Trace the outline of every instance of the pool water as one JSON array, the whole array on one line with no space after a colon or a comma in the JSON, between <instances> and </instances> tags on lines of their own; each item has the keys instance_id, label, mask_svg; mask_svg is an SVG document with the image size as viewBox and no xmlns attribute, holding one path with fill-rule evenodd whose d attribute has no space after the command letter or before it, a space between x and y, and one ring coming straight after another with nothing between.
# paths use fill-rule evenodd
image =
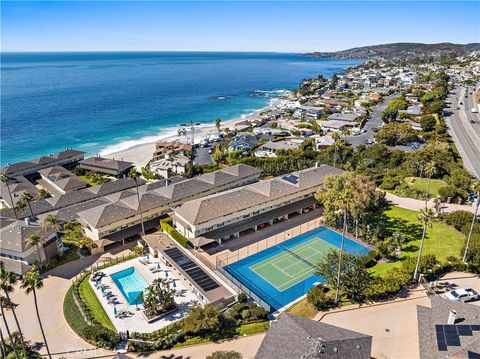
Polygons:
<instances>
[{"instance_id":1,"label":"pool water","mask_svg":"<svg viewBox=\"0 0 480 359\"><path fill-rule=\"evenodd\" d=\"M111 277L129 304L142 303L141 295L146 287L148 287L148 285L144 278L138 273L134 267L131 267L124 270L115 273L111 275Z\"/></svg>"}]
</instances>

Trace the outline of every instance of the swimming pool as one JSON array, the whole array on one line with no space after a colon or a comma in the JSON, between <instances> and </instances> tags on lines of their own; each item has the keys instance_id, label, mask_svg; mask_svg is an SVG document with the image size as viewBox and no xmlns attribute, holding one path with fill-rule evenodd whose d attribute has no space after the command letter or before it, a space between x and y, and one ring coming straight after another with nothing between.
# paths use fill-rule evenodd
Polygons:
<instances>
[{"instance_id":1,"label":"swimming pool","mask_svg":"<svg viewBox=\"0 0 480 359\"><path fill-rule=\"evenodd\" d=\"M144 278L136 271L135 267L131 267L115 273L111 275L111 277L129 304L141 303L142 301L141 295L146 287L148 287L148 285Z\"/></svg>"},{"instance_id":2,"label":"swimming pool","mask_svg":"<svg viewBox=\"0 0 480 359\"><path fill-rule=\"evenodd\" d=\"M322 282L322 277L316 274L316 263L332 249L339 250L341 241L341 234L326 227L320 227L257 253L224 267L225 271L267 303L274 309L279 309L306 294L315 283ZM345 237L344 246L345 251L362 257L370 252L370 248L352 239Z\"/></svg>"}]
</instances>

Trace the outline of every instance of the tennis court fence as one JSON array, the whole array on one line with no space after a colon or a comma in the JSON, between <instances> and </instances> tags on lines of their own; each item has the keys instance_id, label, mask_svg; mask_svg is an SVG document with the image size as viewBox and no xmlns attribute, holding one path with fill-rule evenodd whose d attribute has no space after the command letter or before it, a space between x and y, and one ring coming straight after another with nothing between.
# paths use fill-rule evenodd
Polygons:
<instances>
[{"instance_id":1,"label":"tennis court fence","mask_svg":"<svg viewBox=\"0 0 480 359\"><path fill-rule=\"evenodd\" d=\"M319 218L315 218L315 219L292 228L288 230L252 244L238 249L234 251L227 251L216 256L215 262L217 270L231 264L264 250L291 239L294 237L315 229L323 225L323 224ZM241 238L234 240L241 241Z\"/></svg>"}]
</instances>

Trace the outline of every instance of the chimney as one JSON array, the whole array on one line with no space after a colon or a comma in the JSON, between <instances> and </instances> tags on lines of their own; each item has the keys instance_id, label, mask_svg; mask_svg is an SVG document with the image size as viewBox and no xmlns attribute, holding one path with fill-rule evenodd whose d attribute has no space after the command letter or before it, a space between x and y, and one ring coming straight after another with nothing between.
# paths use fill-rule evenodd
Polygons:
<instances>
[{"instance_id":1,"label":"chimney","mask_svg":"<svg viewBox=\"0 0 480 359\"><path fill-rule=\"evenodd\" d=\"M28 217L27 216L24 220L26 225L28 226L32 223L30 223L30 218Z\"/></svg>"},{"instance_id":2,"label":"chimney","mask_svg":"<svg viewBox=\"0 0 480 359\"><path fill-rule=\"evenodd\" d=\"M316 161L315 163L315 167L318 168L320 167L320 162Z\"/></svg>"},{"instance_id":3,"label":"chimney","mask_svg":"<svg viewBox=\"0 0 480 359\"><path fill-rule=\"evenodd\" d=\"M165 185L168 186L169 185L171 181L168 179L165 180Z\"/></svg>"},{"instance_id":4,"label":"chimney","mask_svg":"<svg viewBox=\"0 0 480 359\"><path fill-rule=\"evenodd\" d=\"M457 318L457 314L455 310L451 310L449 314L449 315L447 323L451 325L454 324L455 324L455 322Z\"/></svg>"}]
</instances>

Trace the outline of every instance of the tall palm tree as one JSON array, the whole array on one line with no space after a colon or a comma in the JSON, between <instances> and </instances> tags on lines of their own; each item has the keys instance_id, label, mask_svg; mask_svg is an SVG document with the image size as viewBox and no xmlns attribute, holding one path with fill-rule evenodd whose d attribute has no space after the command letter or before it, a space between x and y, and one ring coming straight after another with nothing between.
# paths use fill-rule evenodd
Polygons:
<instances>
[{"instance_id":1,"label":"tall palm tree","mask_svg":"<svg viewBox=\"0 0 480 359\"><path fill-rule=\"evenodd\" d=\"M57 247L59 244L59 240L58 233L61 229L62 228L60 222L57 217L53 214L49 214L44 218L43 223L43 228L45 232L49 232L47 231L52 230L55 232Z\"/></svg>"},{"instance_id":2,"label":"tall palm tree","mask_svg":"<svg viewBox=\"0 0 480 359\"><path fill-rule=\"evenodd\" d=\"M6 298L2 296L0 296L0 305L1 313L6 331L10 341L12 345L13 350L15 354L16 359L19 359L19 356L17 352L16 348L11 331L10 330L5 314L4 309L4 305L6 302Z\"/></svg>"},{"instance_id":3,"label":"tall palm tree","mask_svg":"<svg viewBox=\"0 0 480 359\"><path fill-rule=\"evenodd\" d=\"M222 121L220 117L217 117L215 120L215 127L216 127L219 132L220 130L221 125L221 121Z\"/></svg>"},{"instance_id":4,"label":"tall palm tree","mask_svg":"<svg viewBox=\"0 0 480 359\"><path fill-rule=\"evenodd\" d=\"M35 245L37 249L38 261L40 264L42 260L41 258L40 245L43 243L44 239L40 234L40 233L41 232L37 231L28 236L27 239L28 243L32 245Z\"/></svg>"},{"instance_id":5,"label":"tall palm tree","mask_svg":"<svg viewBox=\"0 0 480 359\"><path fill-rule=\"evenodd\" d=\"M185 128L179 128L177 131L177 136L181 137L186 136L187 132Z\"/></svg>"},{"instance_id":6,"label":"tall palm tree","mask_svg":"<svg viewBox=\"0 0 480 359\"><path fill-rule=\"evenodd\" d=\"M5 295L8 304L12 303L11 302L9 293L13 292L15 283L17 282L17 277L14 273L6 271L3 262L0 262L0 289L2 289ZM24 358L27 358L25 342L23 336L18 319L16 315L15 309L13 305L10 305L14 319L16 323L17 329L20 336Z\"/></svg>"},{"instance_id":7,"label":"tall palm tree","mask_svg":"<svg viewBox=\"0 0 480 359\"><path fill-rule=\"evenodd\" d=\"M24 275L22 281L21 288L24 289L27 295L33 293L36 312L38 321L41 331L47 352L49 358L51 359L51 356L46 338L41 319L38 306L36 291L43 287L43 281L35 265L28 271Z\"/></svg>"},{"instance_id":8,"label":"tall palm tree","mask_svg":"<svg viewBox=\"0 0 480 359\"><path fill-rule=\"evenodd\" d=\"M17 214L15 205L13 202L13 200L11 192L9 185L9 181L10 179L7 175L3 174L0 174L0 181L4 183L5 183L6 186L9 194L11 204L14 212L15 218L17 218Z\"/></svg>"},{"instance_id":9,"label":"tall palm tree","mask_svg":"<svg viewBox=\"0 0 480 359\"><path fill-rule=\"evenodd\" d=\"M21 197L21 201L27 204L30 212L31 217L29 218L34 219L34 214L31 206L31 202L33 199L33 197L30 192L26 191L22 193Z\"/></svg>"},{"instance_id":10,"label":"tall palm tree","mask_svg":"<svg viewBox=\"0 0 480 359\"><path fill-rule=\"evenodd\" d=\"M7 351L5 345L4 337L1 328L0 329L0 346L1 348L2 358L5 358L7 355Z\"/></svg>"},{"instance_id":11,"label":"tall palm tree","mask_svg":"<svg viewBox=\"0 0 480 359\"><path fill-rule=\"evenodd\" d=\"M138 184L138 174L135 169L136 168L132 168L129 172L127 176L131 178L135 181L137 198L138 202L141 220L142 235L145 236L145 231L143 218L143 214L140 197L139 195Z\"/></svg>"},{"instance_id":12,"label":"tall palm tree","mask_svg":"<svg viewBox=\"0 0 480 359\"><path fill-rule=\"evenodd\" d=\"M417 217L418 221L423 224L423 230L422 237L418 254L417 260L413 277L413 280L416 281L418 273L419 265L423 249L426 233L427 227L431 228L436 216L435 212L430 208L424 208L426 209L422 209Z\"/></svg>"},{"instance_id":13,"label":"tall palm tree","mask_svg":"<svg viewBox=\"0 0 480 359\"><path fill-rule=\"evenodd\" d=\"M425 165L425 169L424 171L425 173L428 177L427 188L425 196L425 208L427 208L427 204L429 196L429 193L431 178L433 176L437 173L437 170L435 162L431 161Z\"/></svg>"},{"instance_id":14,"label":"tall palm tree","mask_svg":"<svg viewBox=\"0 0 480 359\"><path fill-rule=\"evenodd\" d=\"M474 215L472 221L469 233L467 240L463 257L463 262L466 263L467 255L470 243L471 238L473 233L474 226L478 213L478 211L480 203L480 180L476 180L472 183L471 188L472 190L477 197L476 202L476 206Z\"/></svg>"}]
</instances>

